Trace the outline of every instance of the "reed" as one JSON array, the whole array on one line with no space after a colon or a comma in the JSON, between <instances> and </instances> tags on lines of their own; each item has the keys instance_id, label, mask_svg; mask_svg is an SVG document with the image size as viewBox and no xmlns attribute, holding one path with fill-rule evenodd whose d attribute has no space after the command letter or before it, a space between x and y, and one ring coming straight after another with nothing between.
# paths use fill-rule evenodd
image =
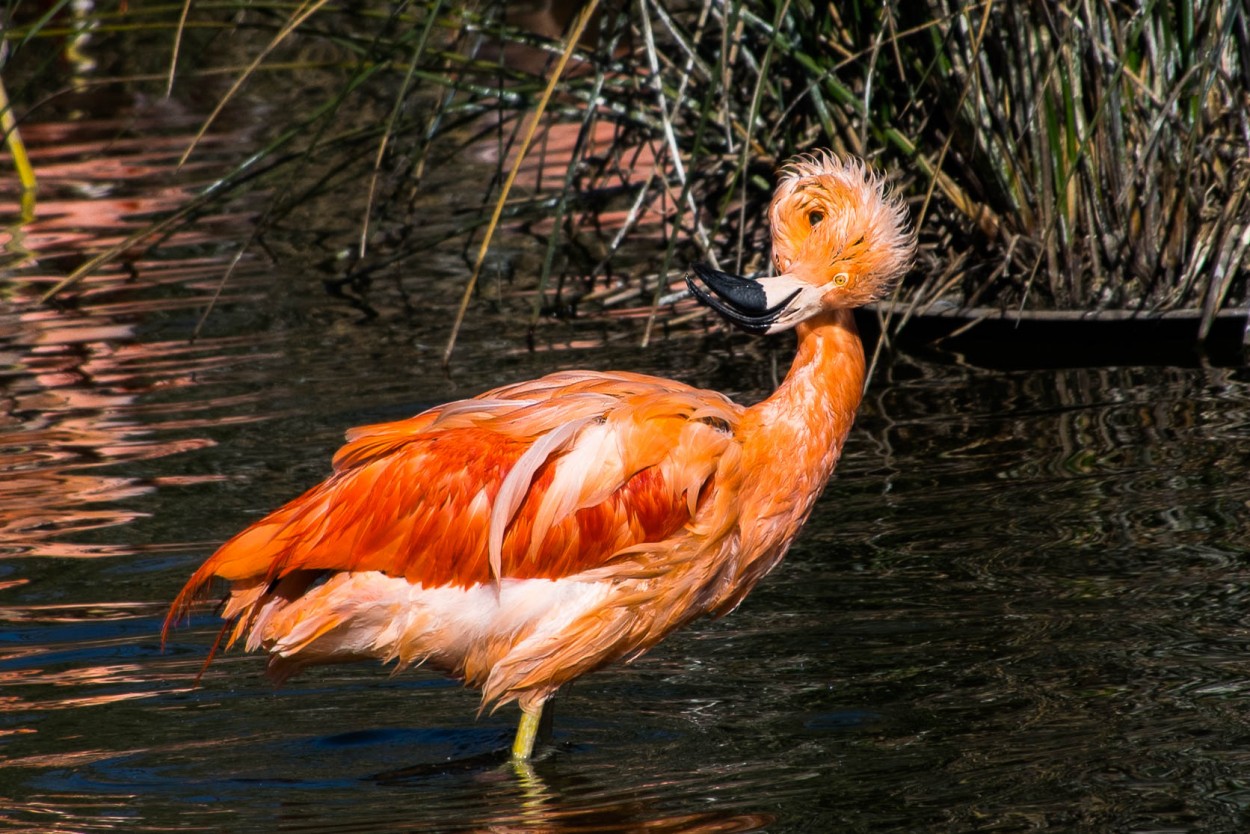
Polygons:
<instances>
[{"instance_id":1,"label":"reed","mask_svg":"<svg viewBox=\"0 0 1250 834\"><path fill-rule=\"evenodd\" d=\"M99 15L93 36L132 36L136 27L165 34L166 62L127 83L162 85L223 74L233 80L220 97L222 108L265 76L316 79L315 94L272 128L262 147L216 184L221 199L243 188L264 187L272 223L322 195L360 188L361 218L353 254L343 262L340 286L358 286L381 268L400 272L431 245L413 212L431 167L489 144L499 161L492 197L437 232L473 250L487 237L520 229L542 240L543 254L532 281L515 285L535 316L658 307L688 261L699 257L747 271L765 269L763 211L775 165L793 153L822 145L872 159L912 201L922 243L918 268L900 290L898 309L917 311L936 303L1026 311L1201 311L1206 327L1222 307L1247 305L1250 237L1250 24L1244 5L1219 2L1119 4L1098 0L1023 3L939 1L817 4L803 0L667 3L651 0L601 4L585 35L573 44L566 35L578 3L540 25L507 16L504 5L465 6L436 2L345 4L314 2L189 4ZM52 13L31 20L9 19L3 30L14 65L34 42L73 30ZM515 169L522 185L503 188Z\"/></svg>"}]
</instances>

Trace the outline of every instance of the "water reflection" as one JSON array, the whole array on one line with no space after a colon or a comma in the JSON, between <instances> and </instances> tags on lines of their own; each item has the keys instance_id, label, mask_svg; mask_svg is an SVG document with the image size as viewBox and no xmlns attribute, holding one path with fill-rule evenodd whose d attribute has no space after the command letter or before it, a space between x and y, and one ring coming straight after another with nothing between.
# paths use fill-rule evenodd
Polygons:
<instances>
[{"instance_id":1,"label":"water reflection","mask_svg":"<svg viewBox=\"0 0 1250 834\"><path fill-rule=\"evenodd\" d=\"M158 607L139 583L117 580L128 573L142 576L147 560L204 546L179 537L155 541L136 534L135 523L158 513L160 491L177 492L226 480L230 475L169 462L214 447L213 431L266 418L251 412L259 393L220 386L225 375L262 360L268 337L257 334L214 335L189 344L189 325L217 288L223 257L206 255L206 244L220 248L205 231L172 233L158 259L137 248L121 267L103 270L83 284L70 304L55 310L37 303L38 294L104 246L126 239L145 223L186 199L203 172L191 169L173 176L171 161L188 139L191 120L176 116L154 125L154 137L128 136L136 114L120 111L109 119L23 126L40 176L41 199L33 216L4 233L4 300L0 307L0 661L0 739L33 741L28 751L0 759L0 768L21 771L76 767L149 750L122 738L79 744L68 741L89 733L47 734L47 715L83 715L171 691L155 672L152 621ZM24 817L50 830L75 828L64 802L23 805ZM245 269L226 301L256 298L256 286ZM11 182L0 183L0 216L16 210ZM83 574L65 565L80 559L102 560L102 571ZM223 216L206 227L220 232L236 221ZM161 334L162 318L176 323Z\"/></svg>"},{"instance_id":2,"label":"water reflection","mask_svg":"<svg viewBox=\"0 0 1250 834\"><path fill-rule=\"evenodd\" d=\"M185 342L142 341L114 316L80 314L69 320L60 312L16 305L0 313L0 349L5 358L4 386L0 406L0 453L6 460L6 478L0 485L0 556L111 556L130 552L123 546L68 542L67 534L126 524L137 517L135 511L116 504L164 485L192 484L222 477L218 475L170 475L148 479L118 473L124 464L210 447L213 441L196 430L250 417L221 417L220 412L256 400L256 394L167 404L144 401L145 395L190 386L231 364L231 354L244 344L238 339L206 340L189 347Z\"/></svg>"},{"instance_id":3,"label":"water reflection","mask_svg":"<svg viewBox=\"0 0 1250 834\"><path fill-rule=\"evenodd\" d=\"M162 485L192 484L222 476L171 474L153 478L126 474L125 465L204 448L214 443L199 430L222 421L221 410L236 408L249 397L217 398L171 397L167 389L190 388L231 363L258 340L237 335L189 345L185 341L144 337L138 330L160 313L191 313L205 306L222 271L223 255L205 256L206 245L221 251L219 240L241 233L240 218L210 218L207 225L166 235L159 259L137 247L117 265L88 278L67 308L53 309L36 304L37 296L95 253L127 239L146 224L177 209L195 193L209 166L221 166L223 152L242 138L240 134L211 135L205 162L176 172L174 163L193 135L199 119L171 105L121 98L101 91L92 104L112 104L110 117L27 123L22 127L39 177L40 198L35 215L0 232L8 276L7 301L0 309L0 450L8 476L0 486L0 556L118 556L135 552L128 545L74 540L83 533L125 525L142 516L131 500ZM16 183L0 184L0 216L14 216ZM245 278L234 288L234 301L249 297Z\"/></svg>"}]
</instances>

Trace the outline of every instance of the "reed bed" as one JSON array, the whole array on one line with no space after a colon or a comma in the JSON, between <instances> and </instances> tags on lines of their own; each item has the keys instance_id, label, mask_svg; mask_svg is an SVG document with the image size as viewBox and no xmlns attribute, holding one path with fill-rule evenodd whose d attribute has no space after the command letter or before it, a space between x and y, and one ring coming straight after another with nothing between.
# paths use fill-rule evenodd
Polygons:
<instances>
[{"instance_id":1,"label":"reed bed","mask_svg":"<svg viewBox=\"0 0 1250 834\"><path fill-rule=\"evenodd\" d=\"M212 202L260 192L266 201L257 239L320 199L357 201L359 218L328 285L360 294L381 273L414 287L424 279L416 265L431 245L452 241L463 250L467 281L453 293L468 316L492 248L519 236L537 249L532 268L516 271L508 290L535 318L597 314L645 318L673 299L686 264L700 258L743 272L767 270L764 213L776 165L793 154L819 146L870 158L912 202L921 247L917 265L889 309L909 315L939 306L1083 315L1192 311L1202 319L1200 339L1221 309L1246 306L1250 258L1250 24L1244 4L1059 0L1050 3L958 2L621 2L553 4L546 15L517 14L515 4L347 4L318 0L300 3L203 3L92 12L91 37L133 42L141 51L119 83L150 90L213 82L217 104L203 131L250 99L284 92L274 121L253 150L174 220L189 223ZM17 113L27 118L47 85L46 44L84 30L68 3L28 13L22 4L6 6L2 74ZM468 160L495 173L450 212L440 211L439 172ZM79 275L136 244L132 239L86 264L49 295L69 291Z\"/></svg>"}]
</instances>

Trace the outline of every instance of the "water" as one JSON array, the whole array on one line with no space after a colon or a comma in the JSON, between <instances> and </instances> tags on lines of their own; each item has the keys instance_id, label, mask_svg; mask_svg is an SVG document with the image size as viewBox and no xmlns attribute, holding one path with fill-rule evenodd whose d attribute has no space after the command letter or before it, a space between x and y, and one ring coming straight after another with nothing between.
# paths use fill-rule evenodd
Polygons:
<instances>
[{"instance_id":1,"label":"water","mask_svg":"<svg viewBox=\"0 0 1250 834\"><path fill-rule=\"evenodd\" d=\"M437 362L464 266L431 258L443 289L425 310L364 320L356 309L326 296L298 260L243 262L195 341L188 342L248 221L242 213L94 277L64 311L34 302L62 268L195 183L196 171L168 179L179 142L109 150L132 164L111 168L104 183L71 149L114 128L87 122L43 141L33 125L26 139L45 164L44 213L17 242L38 256L17 259L0 314L0 456L0 824L26 831L852 831L1244 831L1250 819L1250 630L1246 625L1250 502L1250 376L1244 368L1133 367L998 371L900 355L880 367L835 479L787 560L731 617L697 623L637 661L585 677L558 699L554 748L526 772L503 762L516 714L475 716L476 697L435 676L361 665L317 669L276 691L263 679L261 658L230 652L193 684L218 627L207 611L160 647L159 622L187 574L226 537L321 478L346 427L409 415L431 404L564 367L621 368L678 377L750 400L763 396L789 344L683 334L641 351L631 331L557 326L540 329L536 353L506 309L481 311L463 336L449 379ZM148 114L168 136L186 138L187 121ZM63 152L65 173L46 167Z\"/></svg>"}]
</instances>

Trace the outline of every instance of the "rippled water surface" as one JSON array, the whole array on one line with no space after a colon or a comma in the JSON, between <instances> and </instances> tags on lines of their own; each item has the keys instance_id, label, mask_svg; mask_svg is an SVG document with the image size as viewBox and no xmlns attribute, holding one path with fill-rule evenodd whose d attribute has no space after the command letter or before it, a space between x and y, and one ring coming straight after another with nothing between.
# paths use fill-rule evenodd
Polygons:
<instances>
[{"instance_id":1,"label":"rippled water surface","mask_svg":"<svg viewBox=\"0 0 1250 834\"><path fill-rule=\"evenodd\" d=\"M366 321L287 264L247 260L222 288L223 265L248 230L246 215L219 218L214 235L171 241L163 260L141 253L76 289L72 306L42 307L36 297L80 258L83 241L109 239L195 181L196 171L166 176L180 142L118 145L116 124L85 122L70 135L26 135L44 175L39 217L8 237L11 269L0 311L0 819L13 829L52 831L927 831L1244 831L1250 821L1250 536L1250 378L1245 369L1135 367L996 371L901 356L879 369L836 478L786 562L731 617L690 627L636 662L587 676L558 700L554 748L525 772L500 758L513 733L514 711L475 717L476 697L435 676L360 665L315 670L276 691L263 679L261 658L234 653L219 658L193 687L218 626L207 610L161 649L159 630L166 606L192 569L229 535L323 477L346 427L409 415L431 404L564 367L620 368L679 377L751 400L767 393L774 350L784 363L788 345L688 336L640 350L631 334L608 347L527 352L525 329L486 311L464 337L449 380L438 365L448 310ZM573 330L539 335L549 348L597 341ZM83 168L106 134L114 168ZM221 295L197 340L189 340L210 297ZM167 134L185 138L186 124L163 116ZM463 265L439 279L461 287Z\"/></svg>"}]
</instances>

